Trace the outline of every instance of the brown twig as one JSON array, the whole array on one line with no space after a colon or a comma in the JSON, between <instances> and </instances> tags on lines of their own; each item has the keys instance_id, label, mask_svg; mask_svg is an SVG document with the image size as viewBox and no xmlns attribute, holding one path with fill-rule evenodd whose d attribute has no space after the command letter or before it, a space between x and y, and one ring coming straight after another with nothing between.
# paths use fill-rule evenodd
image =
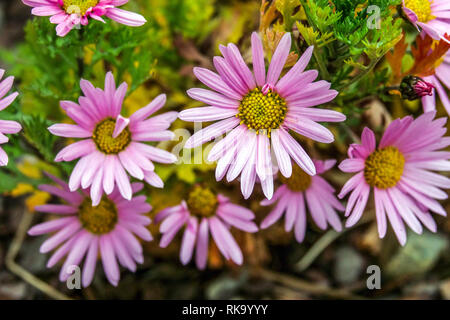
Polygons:
<instances>
[{"instance_id":1,"label":"brown twig","mask_svg":"<svg viewBox=\"0 0 450 320\"><path fill-rule=\"evenodd\" d=\"M27 231L31 225L33 214L27 211L25 211L22 217L18 228L16 232L13 240L8 250L5 261L6 267L14 274L23 279L23 280L52 298L60 300L70 300L70 298L57 290L45 282L35 276L21 266L15 262L15 257L16 258L19 252L25 238Z\"/></svg>"},{"instance_id":2,"label":"brown twig","mask_svg":"<svg viewBox=\"0 0 450 320\"><path fill-rule=\"evenodd\" d=\"M329 286L321 284L316 284L296 277L275 272L265 269L254 269L254 273L255 275L265 279L271 281L281 284L287 287L318 296L325 296L334 299L358 300L362 300L366 298L354 294L345 289L340 289L330 288Z\"/></svg>"}]
</instances>

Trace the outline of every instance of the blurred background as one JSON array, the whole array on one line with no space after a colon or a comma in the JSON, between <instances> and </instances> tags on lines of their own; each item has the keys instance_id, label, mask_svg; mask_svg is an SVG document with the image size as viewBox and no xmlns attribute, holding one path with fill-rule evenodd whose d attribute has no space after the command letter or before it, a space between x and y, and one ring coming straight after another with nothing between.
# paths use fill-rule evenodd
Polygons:
<instances>
[{"instance_id":1,"label":"blurred background","mask_svg":"<svg viewBox=\"0 0 450 320\"><path fill-rule=\"evenodd\" d=\"M185 95L187 89L199 85L191 71L194 66L212 68L212 57L219 54L218 45L233 42L239 46L245 57L249 57L250 32L261 29L261 1L203 0L148 0L130 1L125 8L143 14L149 22L143 27L134 29L108 21L106 25L93 21L82 31L74 30L68 37L58 38L47 18L32 18L28 7L19 0L1 0L0 5L0 67L16 77L14 86L21 95L9 109L0 113L1 118L17 119L23 123L25 129L4 148L10 156L10 164L0 172L0 299L37 299L60 298L89 299L369 299L450 299L450 220L436 215L439 233L408 234L408 244L401 248L391 230L383 241L378 238L373 208L368 207L362 221L352 228L339 233L331 230L322 232L310 220L304 243L298 244L291 233L285 233L283 221L254 235L232 231L244 252L244 266L240 267L224 261L215 246L211 246L207 269L199 272L192 263L183 267L179 261L180 237L165 249L159 248L159 235L157 226L150 227L155 240L144 244L145 260L134 274L123 270L118 288L108 284L98 261L95 279L90 287L82 290L70 290L58 280L59 266L47 270L46 263L49 256L38 252L46 236L30 237L25 234L30 226L49 218L45 214L34 213L33 206L52 201L48 194L37 190L37 185L45 181L41 171L46 170L64 177L71 171L71 165L56 166L52 161L56 151L62 148L64 141L43 133L51 122L67 121L59 106L59 100L76 100L80 93L78 83L81 76L101 87L106 71L113 70L117 81L128 81L130 91L125 103L125 113L130 113L145 105L160 93L167 93L168 101L165 110L180 110L200 105ZM191 186L199 182L207 184L254 211L259 223L271 209L258 205L264 197L257 186L248 202L242 199L238 183L216 183L214 179L214 165L196 164L183 164L176 166L158 166L158 173L167 184L163 191L146 186L145 192L153 208L151 218L163 208L178 204L186 195ZM420 102L406 104L398 98L383 103L374 96L354 102L359 111L347 128L332 128L338 137L335 144L314 146L310 141L302 141L318 158L344 160L352 131L358 137L364 126L379 127L391 119L410 114L421 114ZM369 265L379 265L382 273L381 290L368 290L366 283ZM328 173L327 178L338 190L349 177L335 169ZM193 130L192 124L177 120L171 128ZM448 200L444 206L449 213L450 204ZM439 115L446 115L439 104ZM171 145L161 145L169 150Z\"/></svg>"}]
</instances>

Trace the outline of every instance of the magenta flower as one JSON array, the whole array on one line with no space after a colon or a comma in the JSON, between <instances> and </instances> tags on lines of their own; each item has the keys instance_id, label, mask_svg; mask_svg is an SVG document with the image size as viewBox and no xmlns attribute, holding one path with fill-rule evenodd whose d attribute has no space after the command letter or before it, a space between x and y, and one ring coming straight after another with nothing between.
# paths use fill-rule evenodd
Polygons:
<instances>
[{"instance_id":1,"label":"magenta flower","mask_svg":"<svg viewBox=\"0 0 450 320\"><path fill-rule=\"evenodd\" d=\"M138 14L117 8L115 7L125 5L129 0L22 0L24 4L33 7L32 14L38 16L50 16L50 23L57 24L56 31L57 35L63 37L69 33L76 25L87 25L90 18L106 23L101 16L105 16L122 24L130 26L140 26L146 23L146 19Z\"/></svg>"},{"instance_id":2,"label":"magenta flower","mask_svg":"<svg viewBox=\"0 0 450 320\"><path fill-rule=\"evenodd\" d=\"M143 215L151 210L151 206L147 203L145 196L136 196L129 201L122 198L116 187L109 196L103 197L98 207L92 207L88 189L81 192L71 191L65 182L53 176L47 175L59 185L40 185L40 189L62 199L67 204L49 204L36 206L35 210L59 215L58 218L36 225L29 230L28 234L34 236L56 232L40 246L40 253L46 253L56 249L47 264L48 269L52 267L65 256L67 256L60 272L60 281L66 281L72 271L70 266L79 266L84 258L84 264L82 268L82 287L88 287L94 276L98 255L100 254L107 280L116 287L120 279L120 273L118 263L133 272L136 270L136 263L142 264L143 260L142 248L136 236L146 241L152 241L152 236L146 227L152 221L147 216ZM143 183L132 183L133 194L143 189Z\"/></svg>"},{"instance_id":3,"label":"magenta flower","mask_svg":"<svg viewBox=\"0 0 450 320\"><path fill-rule=\"evenodd\" d=\"M450 2L447 0L403 0L403 10L410 21L419 29L419 27L426 33L436 40L444 39L447 42L450 42L444 35L450 31Z\"/></svg>"},{"instance_id":4,"label":"magenta flower","mask_svg":"<svg viewBox=\"0 0 450 320\"><path fill-rule=\"evenodd\" d=\"M183 235L180 253L180 260L184 266L191 260L195 245L196 249L196 255L195 260L198 268L202 269L206 268L208 253L209 233L211 233L213 239L221 253L227 260L231 260L240 266L243 262L243 255L238 245L229 230L229 226L251 233L258 231L256 224L252 221L255 216L250 210L230 202L228 198L220 194L216 195L210 189L197 186L190 192L187 202L183 200L181 204L177 206L167 208L158 213L155 218L156 223L163 221L160 226L160 231L163 235L160 242L160 246L164 248L168 245L183 226L185 226L185 230Z\"/></svg>"},{"instance_id":5,"label":"magenta flower","mask_svg":"<svg viewBox=\"0 0 450 320\"><path fill-rule=\"evenodd\" d=\"M450 90L450 50L444 58L443 62L435 69L435 74L424 78L426 81L431 83L435 88L432 93L432 96L426 96L422 98L422 101L424 112L432 111L436 109L436 99L435 94L437 90L439 96L441 101L447 112L450 116L450 100L445 89L442 84L444 84Z\"/></svg>"},{"instance_id":6,"label":"magenta flower","mask_svg":"<svg viewBox=\"0 0 450 320\"><path fill-rule=\"evenodd\" d=\"M180 113L181 120L199 122L222 120L194 134L185 144L186 149L196 147L228 132L228 136L214 145L208 156L209 162L218 160L215 179L220 180L226 175L229 182L241 175L241 191L246 199L251 195L257 175L261 183L265 196L270 199L273 194L273 167L271 159L271 150L273 150L280 171L286 178L292 174L291 157L308 175L314 175L316 171L313 162L301 146L289 133L290 129L304 136L320 142L331 143L334 139L333 134L316 121L340 122L345 120L345 116L335 111L312 108L335 98L338 92L330 89L330 83L324 81L312 82L319 75L316 70L304 71L312 55L313 47L308 48L296 64L279 80L291 47L291 36L288 32L281 40L273 56L266 75L262 43L257 33L252 34L253 74L248 67L235 44L219 47L224 57L214 57L214 65L218 74L204 68L195 68L194 72L198 79L215 91L197 88L191 89L187 92L190 97L205 103L211 106L185 110Z\"/></svg>"},{"instance_id":7,"label":"magenta flower","mask_svg":"<svg viewBox=\"0 0 450 320\"><path fill-rule=\"evenodd\" d=\"M0 82L0 111L8 107L15 99L19 93L15 92L5 97L5 96L11 89L13 84L14 78L13 76L10 76ZM6 120L0 120L0 145L9 141L8 137L4 134L13 134L17 133L21 130L21 126L18 122L14 121ZM0 148L0 166L6 166L8 163L8 156L1 146ZM0 81L3 76L5 71L2 69L0 69Z\"/></svg>"},{"instance_id":8,"label":"magenta flower","mask_svg":"<svg viewBox=\"0 0 450 320\"><path fill-rule=\"evenodd\" d=\"M450 179L431 170L450 171L450 152L439 151L450 145L450 137L444 137L446 130L446 119L442 118L434 120L435 112L427 112L415 120L410 116L393 121L386 130L377 149L374 133L366 127L362 134L362 145L352 144L348 151L349 159L343 161L338 168L345 172L358 172L344 186L338 197L342 198L352 190L347 205L345 215L349 217L346 223L347 227L353 226L362 216L372 189L374 196L379 235L381 239L386 235L388 219L401 245L406 243L407 237L404 222L416 233L422 233L422 224L432 231L436 232L436 224L429 211L446 216L446 212L436 199L440 200L447 199L447 194L440 188L450 188Z\"/></svg>"},{"instance_id":9,"label":"magenta flower","mask_svg":"<svg viewBox=\"0 0 450 320\"><path fill-rule=\"evenodd\" d=\"M56 124L49 127L51 133L59 136L84 139L64 148L56 156L55 161L70 161L81 158L76 165L69 180L70 191L76 191L80 186L84 189L90 187L91 197L94 205L99 204L103 193L112 194L115 185L124 198L130 200L132 196L132 190L127 173L140 180L144 180L154 187L163 188L163 182L154 171L154 165L152 161L163 163L172 163L176 161L176 157L168 152L140 142L171 140L174 136L172 132L167 130L177 117L177 112L169 112L147 119L152 114L163 107L166 99L165 95L158 96L148 105L127 118L121 116L122 103L127 90L127 84L123 83L116 89L113 76L110 72L106 75L104 91L94 87L88 80L81 80L80 85L85 96L78 98L79 105L70 101L61 101L61 106L66 112L77 124Z\"/></svg>"},{"instance_id":10,"label":"magenta flower","mask_svg":"<svg viewBox=\"0 0 450 320\"><path fill-rule=\"evenodd\" d=\"M318 227L324 231L327 227L328 223L339 233L342 229L342 225L339 217L336 211L344 211L344 207L337 199L335 195L335 190L325 179L318 175L312 177L307 174L297 166L294 166L294 170L291 177L287 179L282 176L279 177L283 185L278 188L271 200L264 199L260 205L267 206L278 202L274 208L261 223L261 228L265 229L277 222L285 212L285 231L290 232L294 227L295 238L300 243L304 240L307 220L305 202L308 207L312 218ZM330 160L322 161L314 160L317 173L321 174L327 171L335 165L336 160Z\"/></svg>"}]
</instances>

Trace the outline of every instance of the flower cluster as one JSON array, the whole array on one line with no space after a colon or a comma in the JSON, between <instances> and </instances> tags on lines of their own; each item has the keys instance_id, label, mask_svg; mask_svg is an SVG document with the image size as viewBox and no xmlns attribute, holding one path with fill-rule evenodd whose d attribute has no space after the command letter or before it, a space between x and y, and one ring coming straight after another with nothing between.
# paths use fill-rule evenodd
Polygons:
<instances>
[{"instance_id":1,"label":"flower cluster","mask_svg":"<svg viewBox=\"0 0 450 320\"><path fill-rule=\"evenodd\" d=\"M369 209L372 194L379 237L384 238L390 225L402 246L407 242L407 227L420 235L424 226L434 233L438 229L432 213L445 216L446 211L439 201L447 199L446 189L450 189L450 179L441 172L450 171L450 153L444 150L450 146L450 137L445 137L447 118L436 118L436 91L450 115L450 102L444 87L450 88L450 52L435 59L436 64L421 75L402 75L396 86L406 100L422 99L425 112L415 118L408 116L391 121L377 143L377 132L365 126L360 139L353 133L354 144L343 147L346 136L339 137L339 130L329 124L336 123L348 132L352 130L345 123L349 112L340 108L349 96L358 97L356 84L376 65L363 66L350 58L344 63L361 68L360 73L344 82L328 75L332 69L343 78L354 71L350 69L340 70L335 66L329 70L319 56L328 43L326 38L311 40L316 32L299 23L297 29L304 39L288 32L264 34L268 41L255 32L249 38L250 47L247 55L232 43L218 47L222 56L212 58L213 70L195 66L193 73L206 88L189 88L186 95L206 106L186 108L179 112L166 110L166 94L159 94L147 105L128 115L122 108L129 88L126 81L117 86L112 70L106 73L103 88L98 88L78 74L76 82L81 90L77 101L61 100L60 105L68 121L49 125L47 135L67 138L53 160L67 170L67 180L46 173L52 184L39 185L39 189L52 195L56 203L37 205L34 210L58 216L33 226L27 233L33 236L52 234L40 247L41 254L54 251L47 264L49 268L63 260L59 279L64 282L70 277L72 267L82 265L82 285L87 288L93 280L97 262L101 260L106 277L112 285L118 286L121 266L133 272L145 261L141 240L148 242L154 240L149 230L152 198L138 193L165 187L159 167L176 164L177 156L167 150L176 136L170 129L174 122L212 123L190 136L184 144L185 149L196 148L213 141L207 157L209 162L216 162L215 179L219 181L226 177L228 183L239 180L240 193L237 200L208 179L194 181L174 207L166 204L154 216L153 223L159 225L160 247L165 248L180 239L179 259L184 266L194 260L198 270L207 268L210 249L213 243L225 260L241 266L245 258L237 234L258 232L284 219L285 232L293 232L297 242L303 242L307 234L308 216L321 231L331 226L336 232L342 232L341 213L346 217L345 228L354 227ZM57 35L63 37L77 25L87 25L90 18L103 22L103 16L130 26L142 26L146 21L143 16L120 9L129 0L22 0L38 16L50 16L50 22L56 24ZM446 0L403 0L403 11L421 33L418 37L430 36L438 43L449 42L450 3ZM336 135L348 158L319 160L319 148L312 150L315 143L321 143L328 149ZM17 98L18 92L10 93L14 77L9 77L0 82L0 110L5 109ZM18 133L23 127L16 121L0 119L0 145L9 141L6 135ZM254 192L259 198L255 205L270 206L266 217L260 217L247 200ZM8 165L8 156L0 147L0 166ZM341 179L330 178L338 159ZM337 196L335 188L348 176L343 173L352 173ZM371 60L374 52L363 50ZM105 69L116 70L116 66L105 65ZM254 190L259 183L263 193ZM382 92L388 92L390 87L384 86ZM0 80L4 73L0 68ZM349 18L348 25L355 21Z\"/></svg>"}]
</instances>

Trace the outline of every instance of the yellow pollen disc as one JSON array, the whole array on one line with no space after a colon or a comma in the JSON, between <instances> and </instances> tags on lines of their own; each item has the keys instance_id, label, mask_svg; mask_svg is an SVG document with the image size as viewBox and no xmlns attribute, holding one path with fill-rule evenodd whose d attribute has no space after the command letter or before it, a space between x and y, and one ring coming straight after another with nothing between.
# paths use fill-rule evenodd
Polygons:
<instances>
[{"instance_id":1,"label":"yellow pollen disc","mask_svg":"<svg viewBox=\"0 0 450 320\"><path fill-rule=\"evenodd\" d=\"M93 207L90 199L86 198L80 206L79 208L78 217L84 229L94 234L100 235L101 234L107 234L113 230L118 220L118 216L117 209L115 205L112 201L105 197L104 196L98 206Z\"/></svg>"},{"instance_id":2,"label":"yellow pollen disc","mask_svg":"<svg viewBox=\"0 0 450 320\"><path fill-rule=\"evenodd\" d=\"M78 14L82 16L85 15L86 12L89 8L94 7L98 4L99 0L63 0L63 9L69 14Z\"/></svg>"},{"instance_id":3,"label":"yellow pollen disc","mask_svg":"<svg viewBox=\"0 0 450 320\"><path fill-rule=\"evenodd\" d=\"M107 118L98 124L95 129L92 137L96 145L99 150L106 154L116 154L124 150L128 145L131 141L131 134L127 126L116 138L113 138L112 135L114 131L116 121L111 118Z\"/></svg>"},{"instance_id":4,"label":"yellow pollen disc","mask_svg":"<svg viewBox=\"0 0 450 320\"><path fill-rule=\"evenodd\" d=\"M365 161L364 177L366 181L370 186L379 188L380 189L387 189L395 186L401 178L404 169L405 159L401 152L396 148L391 146L375 151L369 155Z\"/></svg>"},{"instance_id":5,"label":"yellow pollen disc","mask_svg":"<svg viewBox=\"0 0 450 320\"><path fill-rule=\"evenodd\" d=\"M312 180L311 176L309 175L301 169L298 165L294 164L292 173L291 177L287 178L279 174L279 178L282 183L286 185L291 190L295 192L304 192L310 187Z\"/></svg>"},{"instance_id":6,"label":"yellow pollen disc","mask_svg":"<svg viewBox=\"0 0 450 320\"><path fill-rule=\"evenodd\" d=\"M242 100L238 109L239 113L236 115L241 120L241 124L245 124L248 128L259 132L259 130L265 130L270 138L271 130L279 128L285 118L287 110L286 102L280 95L270 89L266 95L262 93L260 88L256 88L249 92Z\"/></svg>"},{"instance_id":7,"label":"yellow pollen disc","mask_svg":"<svg viewBox=\"0 0 450 320\"><path fill-rule=\"evenodd\" d=\"M208 188L204 188L197 185L190 193L188 197L187 205L191 214L201 217L210 217L215 214L218 203L217 196Z\"/></svg>"},{"instance_id":8,"label":"yellow pollen disc","mask_svg":"<svg viewBox=\"0 0 450 320\"><path fill-rule=\"evenodd\" d=\"M428 0L405 0L405 7L406 7L414 12L417 16L419 21L425 23L436 18L432 15L431 6L431 2Z\"/></svg>"}]
</instances>

